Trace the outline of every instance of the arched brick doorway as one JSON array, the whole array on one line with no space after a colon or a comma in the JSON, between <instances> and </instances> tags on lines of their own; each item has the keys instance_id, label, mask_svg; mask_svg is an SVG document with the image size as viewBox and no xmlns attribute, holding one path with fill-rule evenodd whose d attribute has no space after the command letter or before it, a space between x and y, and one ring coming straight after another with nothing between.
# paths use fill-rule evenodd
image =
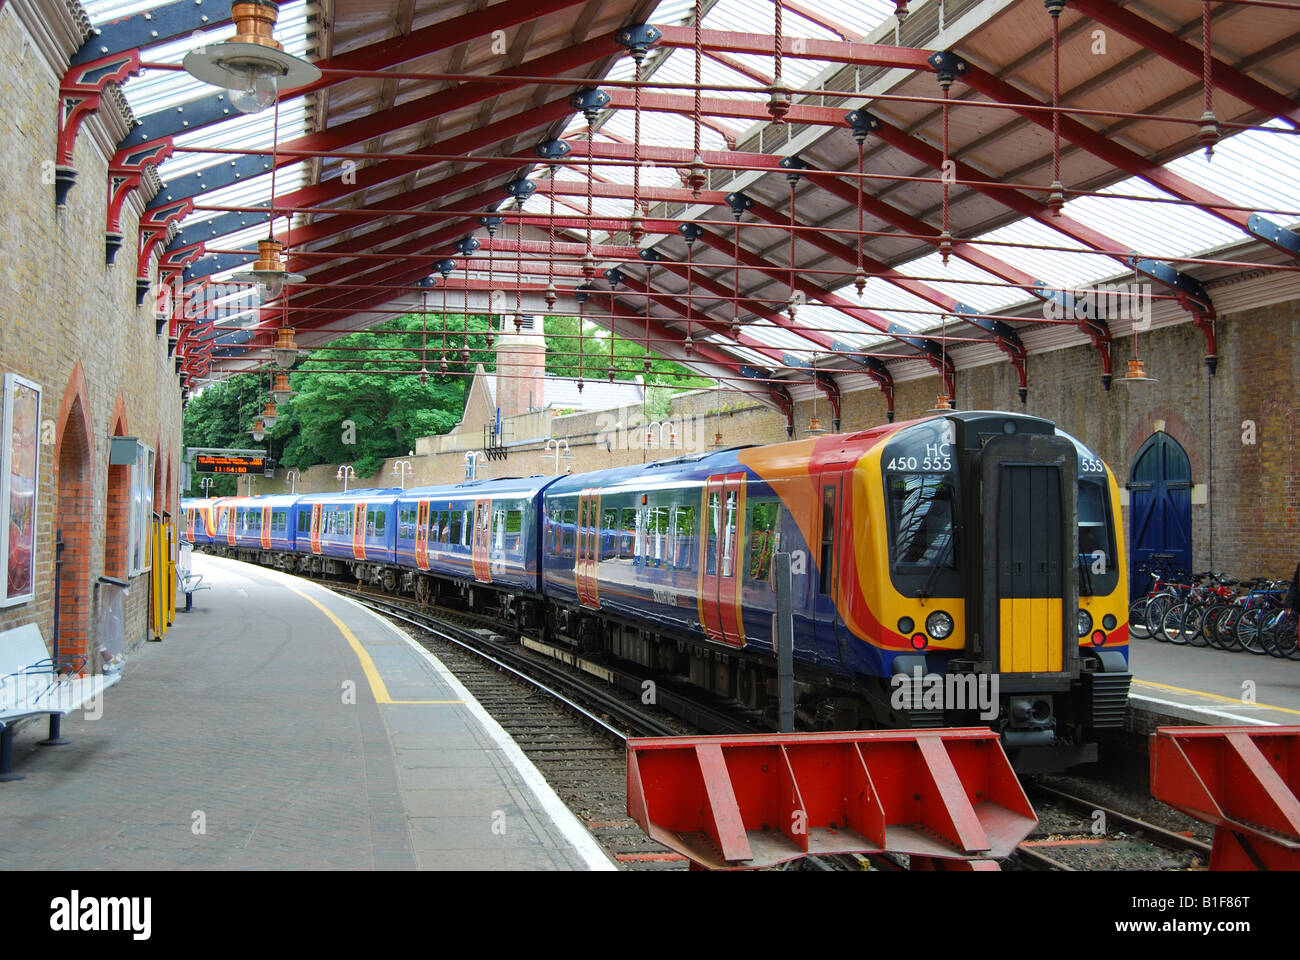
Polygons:
<instances>
[{"instance_id":1,"label":"arched brick doorway","mask_svg":"<svg viewBox=\"0 0 1300 960\"><path fill-rule=\"evenodd\" d=\"M56 535L63 545L57 576L59 603L58 641L60 654L87 655L90 648L90 560L93 519L91 444L83 394L77 388L75 378L64 401L56 447L57 478Z\"/></svg>"},{"instance_id":2,"label":"arched brick doorway","mask_svg":"<svg viewBox=\"0 0 1300 960\"><path fill-rule=\"evenodd\" d=\"M122 579L127 579L129 570L127 553L130 519L130 465L114 465L110 463L108 467L103 568L105 575ZM127 426L122 395L118 393L111 430L111 436L127 436Z\"/></svg>"},{"instance_id":3,"label":"arched brick doorway","mask_svg":"<svg viewBox=\"0 0 1300 960\"><path fill-rule=\"evenodd\" d=\"M1130 590L1135 595L1146 591L1149 585L1148 571L1154 568L1190 570L1192 561L1191 522L1191 498L1192 476L1189 458L1183 446L1167 433L1160 431L1148 438L1136 455L1132 464L1128 486L1130 493Z\"/></svg>"}]
</instances>

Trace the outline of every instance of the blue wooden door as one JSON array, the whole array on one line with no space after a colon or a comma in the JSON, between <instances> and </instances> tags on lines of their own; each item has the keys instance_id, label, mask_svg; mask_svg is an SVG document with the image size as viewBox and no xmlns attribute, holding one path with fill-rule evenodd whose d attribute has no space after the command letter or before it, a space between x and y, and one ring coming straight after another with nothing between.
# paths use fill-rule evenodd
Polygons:
<instances>
[{"instance_id":1,"label":"blue wooden door","mask_svg":"<svg viewBox=\"0 0 1300 960\"><path fill-rule=\"evenodd\" d=\"M1148 570L1172 567L1191 570L1191 477L1189 460L1181 445L1166 433L1158 432L1150 437L1139 451L1133 463L1128 486L1130 494L1130 589L1133 594L1145 592L1149 584Z\"/></svg>"}]
</instances>

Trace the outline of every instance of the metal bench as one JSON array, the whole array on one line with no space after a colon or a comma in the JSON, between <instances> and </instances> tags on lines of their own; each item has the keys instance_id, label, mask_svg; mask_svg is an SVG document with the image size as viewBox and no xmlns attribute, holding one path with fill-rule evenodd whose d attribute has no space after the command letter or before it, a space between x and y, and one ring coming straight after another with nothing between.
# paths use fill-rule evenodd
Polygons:
<instances>
[{"instance_id":1,"label":"metal bench","mask_svg":"<svg viewBox=\"0 0 1300 960\"><path fill-rule=\"evenodd\" d=\"M78 674L86 667L86 657L78 655L60 655L57 659L50 656L38 627L33 623L0 633L0 782L25 779L22 775L12 773L13 740L17 722L38 715L50 715L49 739L40 742L44 745L62 745L68 742L61 737L61 717L97 698L120 678L120 674L87 676Z\"/></svg>"}]
</instances>

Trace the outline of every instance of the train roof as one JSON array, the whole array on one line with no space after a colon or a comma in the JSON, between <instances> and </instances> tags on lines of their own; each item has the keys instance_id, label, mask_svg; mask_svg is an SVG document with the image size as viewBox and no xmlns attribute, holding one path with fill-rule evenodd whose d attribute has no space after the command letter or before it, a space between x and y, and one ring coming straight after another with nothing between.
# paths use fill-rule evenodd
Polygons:
<instances>
[{"instance_id":1,"label":"train roof","mask_svg":"<svg viewBox=\"0 0 1300 960\"><path fill-rule=\"evenodd\" d=\"M349 490L345 493L341 491L303 494L297 497L297 502L304 503L345 502L365 500L394 499L402 493L402 489L393 487L383 488L359 488Z\"/></svg>"},{"instance_id":2,"label":"train roof","mask_svg":"<svg viewBox=\"0 0 1300 960\"><path fill-rule=\"evenodd\" d=\"M399 499L405 501L415 501L433 499L464 499L479 496L493 496L513 494L532 496L561 479L553 476L533 475L523 477L489 478L461 482L456 484L428 486L407 489L399 494Z\"/></svg>"}]
</instances>

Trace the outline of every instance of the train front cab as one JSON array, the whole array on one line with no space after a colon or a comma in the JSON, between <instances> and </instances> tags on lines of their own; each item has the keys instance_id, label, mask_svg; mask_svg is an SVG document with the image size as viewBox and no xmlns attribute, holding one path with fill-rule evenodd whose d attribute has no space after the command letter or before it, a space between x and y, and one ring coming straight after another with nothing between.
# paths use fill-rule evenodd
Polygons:
<instances>
[{"instance_id":1,"label":"train front cab","mask_svg":"<svg viewBox=\"0 0 1300 960\"><path fill-rule=\"evenodd\" d=\"M904 430L883 446L881 456L890 538L890 575L897 593L935 609L947 607L954 623L948 643L935 643L928 625L901 623L916 630L918 653L894 657L893 673L984 676L997 678L998 715L994 723L1020 770L1053 769L1095 759L1097 731L1122 726L1130 676L1127 663L1127 619L1119 573L1125 566L1116 518L1117 488L1105 466L1071 438L1058 434L1050 421L1006 414L971 412L935 419ZM912 719L918 727L969 721L972 717L920 709ZM901 491L926 508L905 513L897 497ZM909 531L929 525L934 535L909 536ZM900 555L920 542L922 548L912 556Z\"/></svg>"}]
</instances>

